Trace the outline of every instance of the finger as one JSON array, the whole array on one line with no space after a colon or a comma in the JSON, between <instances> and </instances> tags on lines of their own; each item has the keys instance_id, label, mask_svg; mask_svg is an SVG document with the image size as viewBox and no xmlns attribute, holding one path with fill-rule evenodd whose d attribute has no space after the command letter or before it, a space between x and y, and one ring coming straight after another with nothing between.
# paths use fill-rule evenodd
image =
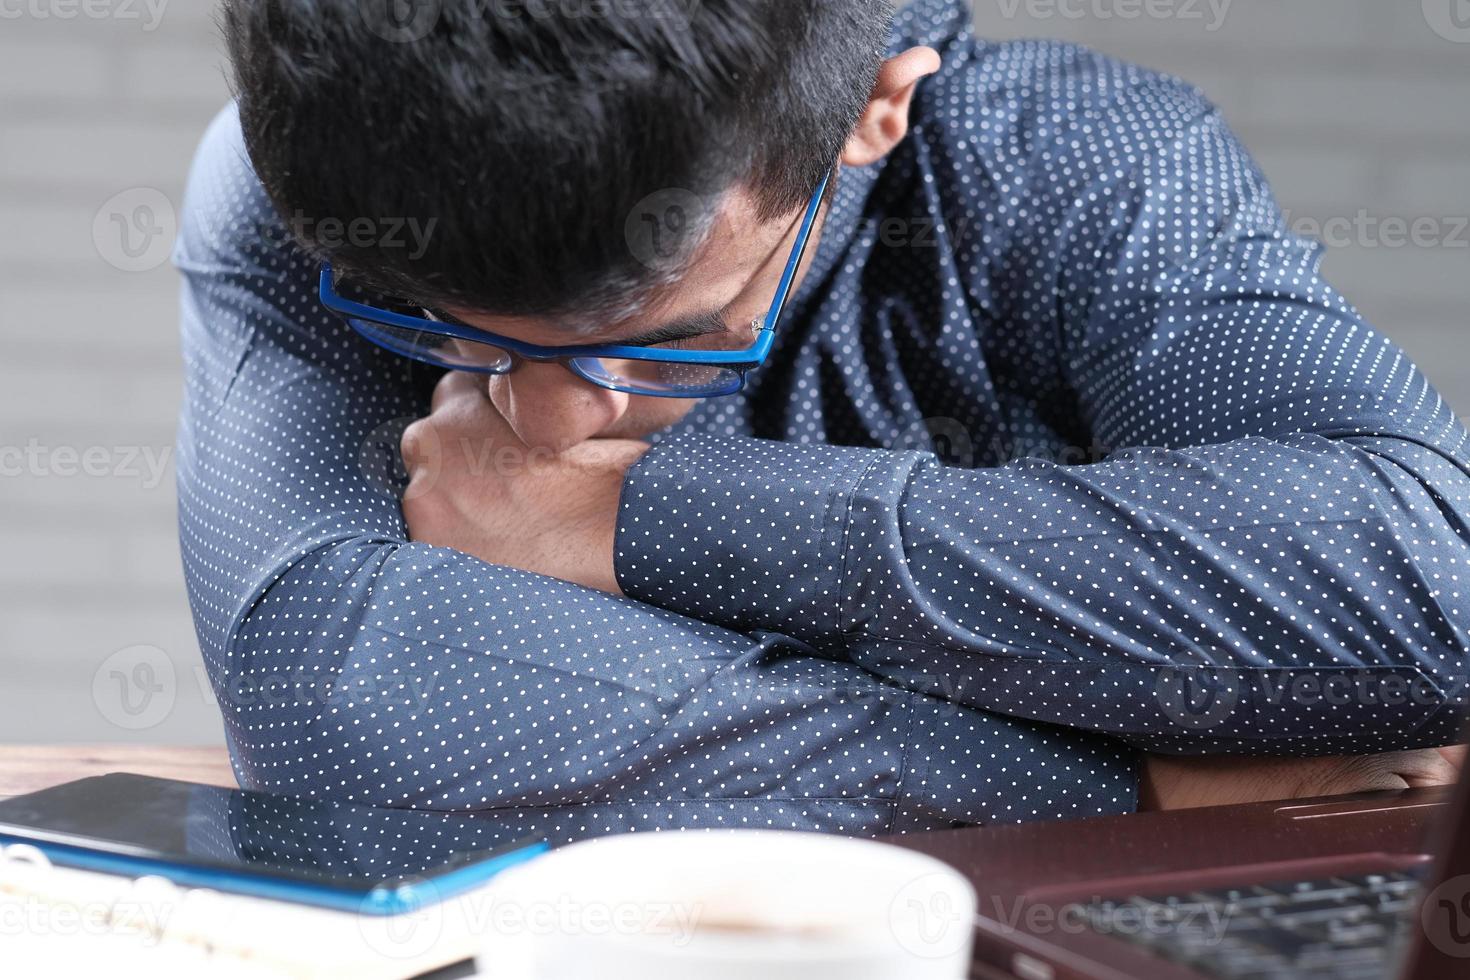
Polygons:
<instances>
[{"instance_id":1,"label":"finger","mask_svg":"<svg viewBox=\"0 0 1470 980\"><path fill-rule=\"evenodd\" d=\"M437 459L441 452L442 446L439 438L436 424L430 419L420 419L406 427L400 440L400 454L407 472L411 476Z\"/></svg>"},{"instance_id":2,"label":"finger","mask_svg":"<svg viewBox=\"0 0 1470 980\"><path fill-rule=\"evenodd\" d=\"M450 404L458 402L463 399L478 398L488 403L488 399L482 379L478 376L467 372L452 371L446 374L436 385L431 400L431 413L437 413Z\"/></svg>"},{"instance_id":3,"label":"finger","mask_svg":"<svg viewBox=\"0 0 1470 980\"><path fill-rule=\"evenodd\" d=\"M1312 760L1313 765L1304 771L1305 779L1301 796L1330 796L1390 790L1402 790L1411 784L1403 772L1416 768L1400 757L1408 753L1385 754Z\"/></svg>"},{"instance_id":4,"label":"finger","mask_svg":"<svg viewBox=\"0 0 1470 980\"><path fill-rule=\"evenodd\" d=\"M508 423L489 398L484 379L480 376L457 371L445 377L436 388L434 419L441 424L445 434L452 432L460 436L487 440L496 444L518 444Z\"/></svg>"},{"instance_id":5,"label":"finger","mask_svg":"<svg viewBox=\"0 0 1470 980\"><path fill-rule=\"evenodd\" d=\"M1442 748L1438 750L1442 757L1458 772L1463 769L1466 757L1467 746L1461 745Z\"/></svg>"},{"instance_id":6,"label":"finger","mask_svg":"<svg viewBox=\"0 0 1470 980\"><path fill-rule=\"evenodd\" d=\"M1383 767L1399 776L1411 787L1446 785L1455 782L1458 774L1455 766L1437 749L1392 753L1375 759Z\"/></svg>"}]
</instances>

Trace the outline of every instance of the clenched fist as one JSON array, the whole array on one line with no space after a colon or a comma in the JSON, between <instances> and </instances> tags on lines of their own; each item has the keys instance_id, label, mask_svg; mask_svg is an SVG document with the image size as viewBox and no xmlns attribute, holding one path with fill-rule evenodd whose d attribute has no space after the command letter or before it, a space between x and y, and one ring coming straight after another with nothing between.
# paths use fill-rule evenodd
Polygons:
<instances>
[{"instance_id":1,"label":"clenched fist","mask_svg":"<svg viewBox=\"0 0 1470 980\"><path fill-rule=\"evenodd\" d=\"M454 549L493 563L549 576L620 595L614 572L613 553L619 497L626 472L649 448L645 442L591 439L559 454L524 445L488 399L482 379L463 373L450 373L435 388L430 416L413 423L403 434L401 452L410 480L402 505L412 540Z\"/></svg>"}]
</instances>

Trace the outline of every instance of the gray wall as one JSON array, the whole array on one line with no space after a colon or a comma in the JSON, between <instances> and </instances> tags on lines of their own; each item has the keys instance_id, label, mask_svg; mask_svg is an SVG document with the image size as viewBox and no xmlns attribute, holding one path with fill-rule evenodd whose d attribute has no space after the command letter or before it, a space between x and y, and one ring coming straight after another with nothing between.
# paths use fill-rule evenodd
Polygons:
<instances>
[{"instance_id":1,"label":"gray wall","mask_svg":"<svg viewBox=\"0 0 1470 980\"><path fill-rule=\"evenodd\" d=\"M178 203L192 150L205 124L228 98L209 1L167 0L156 20L143 2L30 0L0 4L0 442L0 741L220 742L219 716L205 692L175 545L172 447L181 383L177 337L177 277L166 262L172 221L166 209ZM172 204L154 210L154 222L165 232L147 240L134 230L135 259L127 256L113 214L131 217L157 193ZM11 18L14 9L45 13Z\"/></svg>"},{"instance_id":2,"label":"gray wall","mask_svg":"<svg viewBox=\"0 0 1470 980\"><path fill-rule=\"evenodd\" d=\"M1185 77L1199 85L1219 104L1266 171L1295 228L1332 246L1324 267L1329 278L1379 327L1407 348L1464 418L1470 413L1470 203L1470 4L1463 0L973 0L982 34L996 38L1049 36L1076 40L1126 59ZM1151 9L1162 16L1126 16Z\"/></svg>"},{"instance_id":3,"label":"gray wall","mask_svg":"<svg viewBox=\"0 0 1470 980\"><path fill-rule=\"evenodd\" d=\"M0 369L0 741L217 742L220 726L203 681L175 551L171 448L181 382L176 346L175 273L163 262L190 152L200 130L227 97L209 6L202 0L150 0L134 0L26 0L0 10ZM1462 339L1470 285L1470 28L1452 20L1453 0L1170 0L976 0L980 29L993 37L1063 36L1200 82L1258 154L1299 228L1331 237L1328 274L1374 321L1408 348L1462 412L1470 412L1470 362ZM164 231L150 240L134 230L130 256L113 215Z\"/></svg>"}]
</instances>

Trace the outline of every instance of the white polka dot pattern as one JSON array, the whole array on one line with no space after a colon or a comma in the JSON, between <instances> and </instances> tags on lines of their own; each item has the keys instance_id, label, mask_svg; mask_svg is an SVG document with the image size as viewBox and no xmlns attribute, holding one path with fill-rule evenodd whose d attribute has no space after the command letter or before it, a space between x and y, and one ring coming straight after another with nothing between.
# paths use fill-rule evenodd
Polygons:
<instances>
[{"instance_id":1,"label":"white polka dot pattern","mask_svg":"<svg viewBox=\"0 0 1470 980\"><path fill-rule=\"evenodd\" d=\"M709 403L644 459L625 485L617 554L619 579L628 595L735 629L775 629L903 685L997 712L1119 735L1136 745L1175 751L1366 752L1453 741L1470 658L1470 487L1467 432L1414 366L1319 277L1320 248L1291 235L1258 169L1197 89L1071 46L1049 43L981 44L962 32L938 44L947 67L919 91L914 137L876 174L845 173L834 212L840 217L769 367L745 397ZM1169 675L1183 669L1232 698L1219 714L1178 718ZM963 466L891 448L914 445L913 433L938 435ZM939 218L935 239L923 244L903 233L927 215ZM922 4L939 21L954 4Z\"/></svg>"},{"instance_id":2,"label":"white polka dot pattern","mask_svg":"<svg viewBox=\"0 0 1470 980\"><path fill-rule=\"evenodd\" d=\"M1416 668L1446 684L1463 675L1466 629L1465 434L1414 369L1317 278L1315 253L1285 234L1260 178L1202 98L1184 86L1061 44L980 44L967 33L963 4L925 0L900 13L894 44L939 46L947 67L920 90L913 136L883 165L843 173L812 271L750 391L701 405L630 477L622 502L617 572L634 599L621 600L407 541L398 502L372 462L405 420L425 414L433 377L362 342L317 305L314 267L288 245L247 162L232 110L215 121L194 167L179 250L188 387L179 440L180 532L191 603L240 780L250 788L412 808L494 811L509 826L559 842L616 831L699 826L768 826L861 834L1124 811L1135 803L1132 742L1191 750L1252 742L1283 750L1418 743L1444 727L1437 705L1397 715L1279 711L1252 699L1212 733L1176 724L1149 686L1158 667L1210 657L1237 666ZM936 418L971 468L943 467L911 437ZM1098 467L1015 460L1095 444L1122 451Z\"/></svg>"}]
</instances>

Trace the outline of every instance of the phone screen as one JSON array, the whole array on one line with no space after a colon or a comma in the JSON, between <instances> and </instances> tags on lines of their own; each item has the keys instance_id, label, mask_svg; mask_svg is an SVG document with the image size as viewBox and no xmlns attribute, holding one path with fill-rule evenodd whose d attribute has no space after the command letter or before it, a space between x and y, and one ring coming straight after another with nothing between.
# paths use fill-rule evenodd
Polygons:
<instances>
[{"instance_id":1,"label":"phone screen","mask_svg":"<svg viewBox=\"0 0 1470 980\"><path fill-rule=\"evenodd\" d=\"M362 891L426 879L541 843L488 816L373 807L259 793L120 773L80 780L0 802L0 836L131 857L210 867ZM66 860L50 852L59 864Z\"/></svg>"}]
</instances>

